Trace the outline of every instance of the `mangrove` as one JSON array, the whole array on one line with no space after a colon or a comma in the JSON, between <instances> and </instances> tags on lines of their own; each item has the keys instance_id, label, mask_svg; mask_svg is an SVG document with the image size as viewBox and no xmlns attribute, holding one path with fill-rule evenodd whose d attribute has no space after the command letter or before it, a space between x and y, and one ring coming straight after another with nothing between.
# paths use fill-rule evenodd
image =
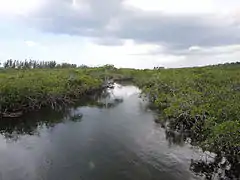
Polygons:
<instances>
[{"instance_id":1,"label":"mangrove","mask_svg":"<svg viewBox=\"0 0 240 180\"><path fill-rule=\"evenodd\" d=\"M106 84L106 77L113 82L126 80L138 86L142 91L142 97L147 99L158 115L155 120L157 123L161 123L162 127L166 128L166 137L180 142L183 140L191 143L192 145L200 147L204 151L214 152L215 157L213 162L207 162L199 161L191 163L191 170L200 175L204 175L206 179L211 179L217 174L220 179L240 179L240 70L240 62L201 67L172 69L161 68L147 69L142 70L123 68L116 68L112 65L107 65L99 67L77 66L73 64L58 64L54 61L50 62L40 62L31 60L22 62L18 61L8 60L0 70L0 113L2 117L14 117L21 116L24 112L45 107L60 108L61 106L69 104L87 95L102 89ZM116 102L121 102L121 100L116 99Z\"/></svg>"}]
</instances>

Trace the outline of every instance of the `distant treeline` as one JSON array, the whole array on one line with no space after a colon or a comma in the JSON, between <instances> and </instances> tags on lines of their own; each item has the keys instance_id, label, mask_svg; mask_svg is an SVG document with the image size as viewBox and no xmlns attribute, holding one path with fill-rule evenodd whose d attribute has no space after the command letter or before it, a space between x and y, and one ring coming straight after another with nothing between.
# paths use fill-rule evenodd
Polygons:
<instances>
[{"instance_id":1,"label":"distant treeline","mask_svg":"<svg viewBox=\"0 0 240 180\"><path fill-rule=\"evenodd\" d=\"M156 70L165 69L165 67L155 67L152 69Z\"/></svg>"},{"instance_id":2,"label":"distant treeline","mask_svg":"<svg viewBox=\"0 0 240 180\"><path fill-rule=\"evenodd\" d=\"M232 63L227 63L214 65L212 66L231 66L240 65L240 62L230 62Z\"/></svg>"},{"instance_id":3,"label":"distant treeline","mask_svg":"<svg viewBox=\"0 0 240 180\"><path fill-rule=\"evenodd\" d=\"M64 63L59 64L55 61L43 61L31 60L33 59L23 61L19 60L15 60L9 59L1 64L2 66L2 68L9 69L7 68L18 69L28 69L45 68L76 68L77 66L76 64ZM88 66L82 65L78 67L81 67L83 68Z\"/></svg>"}]
</instances>

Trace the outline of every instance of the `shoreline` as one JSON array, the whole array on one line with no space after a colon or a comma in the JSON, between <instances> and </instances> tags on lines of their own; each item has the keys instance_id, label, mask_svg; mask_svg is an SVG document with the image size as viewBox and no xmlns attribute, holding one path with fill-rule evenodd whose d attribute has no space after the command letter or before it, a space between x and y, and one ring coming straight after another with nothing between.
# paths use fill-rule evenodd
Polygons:
<instances>
[{"instance_id":1,"label":"shoreline","mask_svg":"<svg viewBox=\"0 0 240 180\"><path fill-rule=\"evenodd\" d=\"M78 99L84 96L89 94L94 93L103 89L103 80L98 76L94 76L87 72L81 69L39 69L17 70L7 70L2 73L0 71L0 118L6 117L18 117L27 112L38 109L48 106L54 109L63 106L73 103Z\"/></svg>"},{"instance_id":2,"label":"shoreline","mask_svg":"<svg viewBox=\"0 0 240 180\"><path fill-rule=\"evenodd\" d=\"M49 101L37 101L39 102L33 105L35 106L25 106L16 110L8 111L4 112L0 112L0 119L14 118L19 118L26 114L26 113L35 111L36 110L40 110L43 108L50 107L48 108L55 109L60 109L63 107L71 105L85 97L90 96L96 93L100 92L105 89L107 88L105 87L100 86L99 88L92 89L80 94L78 95L80 96L76 96L73 98L67 97L63 95L62 97L56 97L54 98L48 97ZM29 101L29 105L30 104L34 101Z\"/></svg>"}]
</instances>

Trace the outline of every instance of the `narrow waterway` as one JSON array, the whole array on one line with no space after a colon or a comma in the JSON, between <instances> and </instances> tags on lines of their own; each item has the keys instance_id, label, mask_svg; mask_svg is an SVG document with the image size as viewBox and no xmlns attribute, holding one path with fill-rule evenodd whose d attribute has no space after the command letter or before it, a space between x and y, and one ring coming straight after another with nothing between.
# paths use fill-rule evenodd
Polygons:
<instances>
[{"instance_id":1,"label":"narrow waterway","mask_svg":"<svg viewBox=\"0 0 240 180\"><path fill-rule=\"evenodd\" d=\"M0 180L186 180L199 179L189 170L191 159L197 159L200 155L198 151L179 139L170 138L166 136L166 131L158 124L154 123L154 113L147 108L147 102L143 101L139 96L140 90L134 86L129 85L125 86L116 85L114 89L108 91L108 94L99 99L99 103L88 103L81 105L59 112L55 112L48 110L44 110L30 114L26 117L19 119L4 120L0 122Z\"/></svg>"}]
</instances>

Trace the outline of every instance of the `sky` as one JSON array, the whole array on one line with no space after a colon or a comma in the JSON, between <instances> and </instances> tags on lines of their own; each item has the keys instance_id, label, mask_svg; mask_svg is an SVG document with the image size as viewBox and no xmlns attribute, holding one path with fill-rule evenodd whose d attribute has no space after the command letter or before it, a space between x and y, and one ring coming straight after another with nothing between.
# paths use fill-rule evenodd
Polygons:
<instances>
[{"instance_id":1,"label":"sky","mask_svg":"<svg viewBox=\"0 0 240 180\"><path fill-rule=\"evenodd\" d=\"M83 64L91 66L97 66L107 64L112 64L118 67L143 68L152 68L155 66L163 66L167 68L188 67L240 61L240 0L204 0L20 0L0 0L0 60L3 61L10 58L22 60L26 59L45 60L55 60L60 63L63 62L74 63L79 65Z\"/></svg>"}]
</instances>

